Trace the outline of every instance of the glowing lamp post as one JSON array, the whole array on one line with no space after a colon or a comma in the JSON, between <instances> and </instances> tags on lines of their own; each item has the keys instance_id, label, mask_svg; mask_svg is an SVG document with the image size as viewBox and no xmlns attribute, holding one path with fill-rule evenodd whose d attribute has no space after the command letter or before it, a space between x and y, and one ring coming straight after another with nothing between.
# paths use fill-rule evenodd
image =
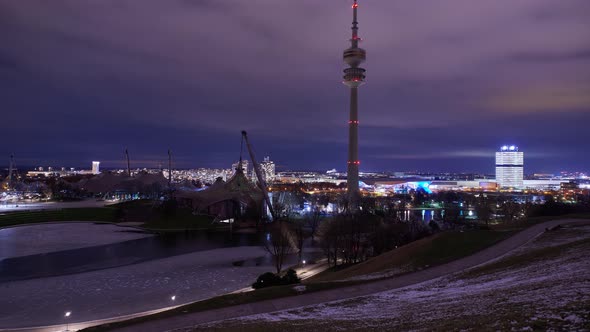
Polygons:
<instances>
[{"instance_id":1,"label":"glowing lamp post","mask_svg":"<svg viewBox=\"0 0 590 332\"><path fill-rule=\"evenodd\" d=\"M66 320L66 331L69 331L69 322L68 320L71 315L71 311L66 311L64 315L64 317Z\"/></svg>"}]
</instances>

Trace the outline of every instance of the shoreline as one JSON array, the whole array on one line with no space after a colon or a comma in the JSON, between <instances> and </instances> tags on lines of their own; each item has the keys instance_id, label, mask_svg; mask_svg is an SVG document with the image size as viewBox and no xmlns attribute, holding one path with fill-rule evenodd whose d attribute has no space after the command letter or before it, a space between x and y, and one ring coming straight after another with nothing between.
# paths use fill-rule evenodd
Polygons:
<instances>
[{"instance_id":1,"label":"shoreline","mask_svg":"<svg viewBox=\"0 0 590 332\"><path fill-rule=\"evenodd\" d=\"M206 250L142 262L130 265L75 274L0 283L0 290L5 300L0 310L4 313L0 318L0 329L16 329L36 326L60 324L62 309L75 308L72 323L83 321L98 320L115 316L126 316L146 311L157 310L165 303L170 307L170 294L178 295L178 304L183 304L225 294L249 286L260 274L274 270L270 262L256 266L251 264L243 266L233 266L233 262L243 260L256 260L267 255L263 248L256 246L243 246ZM36 317L26 322L19 317ZM34 298L26 294L35 294Z\"/></svg>"}]
</instances>

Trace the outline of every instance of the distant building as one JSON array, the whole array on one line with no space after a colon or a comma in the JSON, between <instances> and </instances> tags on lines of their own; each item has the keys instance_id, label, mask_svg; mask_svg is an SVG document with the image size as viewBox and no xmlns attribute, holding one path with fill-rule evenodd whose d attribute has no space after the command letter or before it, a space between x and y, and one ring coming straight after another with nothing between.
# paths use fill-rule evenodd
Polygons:
<instances>
[{"instance_id":1,"label":"distant building","mask_svg":"<svg viewBox=\"0 0 590 332\"><path fill-rule=\"evenodd\" d=\"M562 182L560 185L560 190L563 191L567 191L579 189L579 184L574 181L570 181L568 182Z\"/></svg>"},{"instance_id":2,"label":"distant building","mask_svg":"<svg viewBox=\"0 0 590 332\"><path fill-rule=\"evenodd\" d=\"M248 160L243 160L242 162L242 166L243 172L244 174L248 174L248 164L249 164ZM238 167L240 162L239 161L232 164L232 175L236 173L235 172Z\"/></svg>"},{"instance_id":3,"label":"distant building","mask_svg":"<svg viewBox=\"0 0 590 332\"><path fill-rule=\"evenodd\" d=\"M500 188L506 188L521 189L525 186L523 185L524 173L524 153L519 151L518 147L513 145L509 146L502 146L498 152L496 152L496 182Z\"/></svg>"},{"instance_id":4,"label":"distant building","mask_svg":"<svg viewBox=\"0 0 590 332\"><path fill-rule=\"evenodd\" d=\"M275 179L276 169L275 163L267 156L268 157L265 157L263 162L260 164L262 175L265 181L268 182L272 181Z\"/></svg>"},{"instance_id":5,"label":"distant building","mask_svg":"<svg viewBox=\"0 0 590 332\"><path fill-rule=\"evenodd\" d=\"M96 175L100 173L100 162L98 161L93 161L92 164L92 174Z\"/></svg>"}]
</instances>

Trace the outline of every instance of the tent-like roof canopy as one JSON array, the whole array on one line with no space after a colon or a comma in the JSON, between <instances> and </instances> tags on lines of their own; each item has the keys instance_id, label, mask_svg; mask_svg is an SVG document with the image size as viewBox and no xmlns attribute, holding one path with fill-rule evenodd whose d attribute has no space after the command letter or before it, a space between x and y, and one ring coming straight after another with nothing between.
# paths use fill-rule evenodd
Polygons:
<instances>
[{"instance_id":1,"label":"tent-like roof canopy","mask_svg":"<svg viewBox=\"0 0 590 332\"><path fill-rule=\"evenodd\" d=\"M262 204L264 197L261 189L248 180L241 169L237 169L235 174L229 181L225 182L220 178L208 188L204 190L196 192L190 192L182 191L175 193L176 197L192 199L197 209L203 209L213 204L228 200L238 201L247 204L254 204L258 205Z\"/></svg>"}]
</instances>

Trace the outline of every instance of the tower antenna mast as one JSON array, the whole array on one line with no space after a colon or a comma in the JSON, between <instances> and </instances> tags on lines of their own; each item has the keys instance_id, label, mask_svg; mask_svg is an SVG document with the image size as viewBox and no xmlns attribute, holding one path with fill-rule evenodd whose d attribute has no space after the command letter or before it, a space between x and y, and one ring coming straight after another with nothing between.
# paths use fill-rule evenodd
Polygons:
<instances>
[{"instance_id":1,"label":"tower antenna mast","mask_svg":"<svg viewBox=\"0 0 590 332\"><path fill-rule=\"evenodd\" d=\"M347 193L350 211L357 211L358 203L360 197L359 180L359 167L360 163L358 153L358 127L359 123L358 112L358 87L364 84L365 76L365 69L359 66L366 60L366 51L358 46L360 39L358 35L358 24L357 20L358 4L357 0L354 0L352 7L353 13L351 47L345 50L343 54L343 60L349 67L344 70L343 84L349 87L350 91L350 108L348 126L349 124L349 143L347 167Z\"/></svg>"}]
</instances>

